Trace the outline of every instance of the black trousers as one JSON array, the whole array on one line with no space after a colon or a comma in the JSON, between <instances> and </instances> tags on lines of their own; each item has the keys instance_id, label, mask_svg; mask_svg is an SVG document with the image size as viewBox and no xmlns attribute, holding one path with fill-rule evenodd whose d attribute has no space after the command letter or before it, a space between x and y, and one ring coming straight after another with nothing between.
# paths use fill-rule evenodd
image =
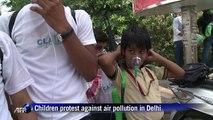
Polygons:
<instances>
[{"instance_id":1,"label":"black trousers","mask_svg":"<svg viewBox=\"0 0 213 120\"><path fill-rule=\"evenodd\" d=\"M86 116L79 120L115 120L115 114L113 113L90 113L90 114Z\"/></svg>"},{"instance_id":2,"label":"black trousers","mask_svg":"<svg viewBox=\"0 0 213 120\"><path fill-rule=\"evenodd\" d=\"M81 120L95 120L91 114L88 115L80 119Z\"/></svg>"},{"instance_id":3,"label":"black trousers","mask_svg":"<svg viewBox=\"0 0 213 120\"><path fill-rule=\"evenodd\" d=\"M115 114L113 113L91 113L94 120L115 120Z\"/></svg>"}]
</instances>

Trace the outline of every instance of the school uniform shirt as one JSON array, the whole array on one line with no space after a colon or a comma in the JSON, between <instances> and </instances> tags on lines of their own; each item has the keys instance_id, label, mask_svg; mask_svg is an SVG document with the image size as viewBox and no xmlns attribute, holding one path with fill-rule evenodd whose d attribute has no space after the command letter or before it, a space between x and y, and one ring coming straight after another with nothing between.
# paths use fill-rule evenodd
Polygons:
<instances>
[{"instance_id":1,"label":"school uniform shirt","mask_svg":"<svg viewBox=\"0 0 213 120\"><path fill-rule=\"evenodd\" d=\"M57 34L45 21L42 16L30 10L30 7L37 4L28 4L22 8L19 12L12 30L12 38L16 41L16 45L18 50L21 54L26 65L32 77L34 78L35 82L31 87L27 89L31 98L32 98L33 102L42 103L87 103L86 92L87 89L85 79L78 73L73 65L70 61L66 51L62 43L57 39ZM85 11L81 10L75 10L75 16L77 23L77 25L71 15L71 9L68 7L64 7L66 17L68 21L74 30L80 41L84 45L96 44L96 43L92 28L92 22L89 15ZM89 114L85 112L38 112L38 120L76 120L80 119ZM10 18L11 14L0 16L1 23L0 27L3 26L2 29L8 30L8 22Z\"/></svg>"},{"instance_id":2,"label":"school uniform shirt","mask_svg":"<svg viewBox=\"0 0 213 120\"><path fill-rule=\"evenodd\" d=\"M166 73L166 71L165 67L153 67L152 66L153 70L149 70L151 69L147 67L143 67L138 71L136 79L138 82L138 84L136 83L128 72L125 72L126 76L126 82L124 94L124 103L140 103L144 104L155 103L162 103L161 100L161 96L159 90L159 85L158 80L163 79ZM127 118L127 120L160 120L162 117L164 113L162 112L155 112L151 111L153 112L126 112L125 114ZM117 72L114 82L115 86L118 90L118 95L121 96L121 91L122 75L122 71L126 71L125 70L119 67L117 68ZM141 86L142 90L146 96L143 95L139 90L139 85ZM129 70L134 76L134 70L129 69ZM150 76L150 72L153 77L153 78ZM151 81L153 80L154 77L154 81L152 83ZM151 85L149 90L149 85Z\"/></svg>"},{"instance_id":3,"label":"school uniform shirt","mask_svg":"<svg viewBox=\"0 0 213 120\"><path fill-rule=\"evenodd\" d=\"M0 120L12 120L12 118L10 112L9 112L5 95L5 91L10 95L14 94L22 90L27 87L34 82L33 81L33 80L26 68L16 48L14 44L7 34L0 32L0 47L3 53L3 61L1 61L0 69L3 71L0 76Z\"/></svg>"}]
</instances>

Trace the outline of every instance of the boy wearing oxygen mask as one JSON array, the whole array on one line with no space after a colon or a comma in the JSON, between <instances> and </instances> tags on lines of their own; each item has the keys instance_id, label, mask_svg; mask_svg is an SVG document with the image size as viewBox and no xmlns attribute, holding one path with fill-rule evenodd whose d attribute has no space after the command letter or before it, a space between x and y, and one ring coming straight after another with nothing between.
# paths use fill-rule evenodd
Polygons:
<instances>
[{"instance_id":1,"label":"boy wearing oxygen mask","mask_svg":"<svg viewBox=\"0 0 213 120\"><path fill-rule=\"evenodd\" d=\"M161 103L161 98L159 90L159 85L158 80L164 79L168 77L176 77L183 76L185 71L173 62L167 59L155 52L151 48L151 43L149 34L146 30L138 27L133 27L124 31L122 35L121 46L118 47L116 51L109 53L99 57L99 63L101 67L107 76L111 78L117 90L113 90L112 95L113 93L113 101L123 103ZM126 112L125 115L123 113L122 118L126 118L128 120L159 120L163 117L163 112ZM164 66L160 67L146 64L144 63L148 61L151 62L151 61L159 63ZM115 62L120 55L124 58L124 62L118 66ZM116 98L116 92L118 93L119 99ZM118 118L118 115L115 116Z\"/></svg>"}]
</instances>

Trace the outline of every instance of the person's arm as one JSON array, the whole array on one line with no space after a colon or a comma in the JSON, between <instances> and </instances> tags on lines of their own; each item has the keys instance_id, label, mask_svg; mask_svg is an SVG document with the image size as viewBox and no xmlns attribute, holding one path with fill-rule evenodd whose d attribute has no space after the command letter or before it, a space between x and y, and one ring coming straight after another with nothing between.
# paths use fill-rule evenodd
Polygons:
<instances>
[{"instance_id":1,"label":"person's arm","mask_svg":"<svg viewBox=\"0 0 213 120\"><path fill-rule=\"evenodd\" d=\"M152 50L149 50L149 55L147 59L149 61L154 61L161 64L167 68L168 70L168 76L167 76L168 78L177 77L183 76L185 73L185 71L175 63L160 55Z\"/></svg>"},{"instance_id":2,"label":"person's arm","mask_svg":"<svg viewBox=\"0 0 213 120\"><path fill-rule=\"evenodd\" d=\"M63 44L65 48L72 63L76 69L87 81L91 81L96 76L98 67L97 62L97 60L95 54L95 50L94 45L91 45L83 46L76 34L74 32L68 36L64 41ZM71 29L73 29L68 22L65 16L64 8L61 0L32 0L32 2L34 2L40 5L43 8L35 7L31 7L31 10L41 15L45 20L57 33L61 34L65 33Z\"/></svg>"},{"instance_id":3,"label":"person's arm","mask_svg":"<svg viewBox=\"0 0 213 120\"><path fill-rule=\"evenodd\" d=\"M115 75L116 71L116 65L115 67L116 61L116 59L120 56L121 52L120 50L120 46L118 46L116 50L117 51L109 52L103 55L98 57L98 62L100 66L106 75L111 78Z\"/></svg>"},{"instance_id":4,"label":"person's arm","mask_svg":"<svg viewBox=\"0 0 213 120\"><path fill-rule=\"evenodd\" d=\"M12 105L14 109L18 107L22 107L25 105L23 104L30 103L28 104L32 103L32 102L26 90L27 89L24 89L14 94L10 95L10 97L12 101L13 105ZM32 111L33 112L27 113L13 113L17 116L18 120L37 120L36 113ZM12 112L15 110L10 111Z\"/></svg>"},{"instance_id":5,"label":"person's arm","mask_svg":"<svg viewBox=\"0 0 213 120\"><path fill-rule=\"evenodd\" d=\"M15 108L11 103L11 99L8 93L6 92L5 91L6 101L7 99L8 108L10 112L13 119L14 120L18 120L18 119L15 113L14 112Z\"/></svg>"}]
</instances>

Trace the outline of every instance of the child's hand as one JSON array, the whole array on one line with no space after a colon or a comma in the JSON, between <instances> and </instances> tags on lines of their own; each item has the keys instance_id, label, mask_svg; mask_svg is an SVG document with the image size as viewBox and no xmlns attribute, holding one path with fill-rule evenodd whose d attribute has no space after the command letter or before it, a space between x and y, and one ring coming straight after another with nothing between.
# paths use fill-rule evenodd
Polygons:
<instances>
[{"instance_id":1,"label":"child's hand","mask_svg":"<svg viewBox=\"0 0 213 120\"><path fill-rule=\"evenodd\" d=\"M157 59L157 57L159 54L155 52L151 49L148 51L147 61L156 61Z\"/></svg>"},{"instance_id":2,"label":"child's hand","mask_svg":"<svg viewBox=\"0 0 213 120\"><path fill-rule=\"evenodd\" d=\"M61 0L32 0L32 2L36 3L42 7L34 6L33 5L30 9L35 12L41 15L50 26L58 33L62 34L67 32L67 30L71 29L71 27L66 18L63 5Z\"/></svg>"}]
</instances>

